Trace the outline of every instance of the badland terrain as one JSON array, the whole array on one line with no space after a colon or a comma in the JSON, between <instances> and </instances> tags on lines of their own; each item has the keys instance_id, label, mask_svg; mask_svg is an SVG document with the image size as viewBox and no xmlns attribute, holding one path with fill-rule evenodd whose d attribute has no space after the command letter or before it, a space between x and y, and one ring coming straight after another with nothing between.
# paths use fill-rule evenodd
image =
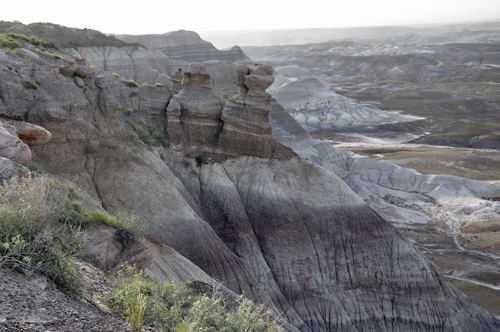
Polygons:
<instances>
[{"instance_id":1,"label":"badland terrain","mask_svg":"<svg viewBox=\"0 0 500 332\"><path fill-rule=\"evenodd\" d=\"M136 263L154 280L219 282L229 292L240 293L280 314L286 331L500 331L498 292L499 279L500 185L449 175L431 175L366 156L387 157L379 151L362 150L365 156L333 147L338 140L411 138L416 143L491 149L489 160L495 160L498 144L498 86L500 82L499 37L496 23L448 28L428 35L396 29L375 35L301 45L245 46L219 50L190 30L140 36L121 35L107 36L91 29L73 29L47 23L24 25L14 22L0 22L3 45L0 50L1 180L27 175L29 167L77 191L83 206L113 214L134 215L141 219L145 240L132 246L116 245L110 232L99 228L90 231L94 246L87 251L94 264L115 272L125 261ZM45 328L42 322L15 315L8 320L9 329L24 320L36 328ZM54 314L45 317L45 321L62 319ZM117 329L106 323L102 329Z\"/></svg>"}]
</instances>

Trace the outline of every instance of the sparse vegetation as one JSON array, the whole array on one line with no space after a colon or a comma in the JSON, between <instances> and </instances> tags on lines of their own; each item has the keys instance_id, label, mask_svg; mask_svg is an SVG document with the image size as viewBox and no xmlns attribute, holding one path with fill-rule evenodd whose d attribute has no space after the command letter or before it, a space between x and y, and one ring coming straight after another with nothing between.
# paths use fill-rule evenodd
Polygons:
<instances>
[{"instance_id":1,"label":"sparse vegetation","mask_svg":"<svg viewBox=\"0 0 500 332\"><path fill-rule=\"evenodd\" d=\"M10 51L12 51L16 48L20 48L21 46L21 44L12 38L5 34L0 34L0 48Z\"/></svg>"},{"instance_id":2,"label":"sparse vegetation","mask_svg":"<svg viewBox=\"0 0 500 332\"><path fill-rule=\"evenodd\" d=\"M128 116L130 116L132 114L132 110L128 109L125 111L125 115Z\"/></svg>"},{"instance_id":3,"label":"sparse vegetation","mask_svg":"<svg viewBox=\"0 0 500 332\"><path fill-rule=\"evenodd\" d=\"M112 73L113 76L117 78L120 78L119 74L116 73Z\"/></svg>"},{"instance_id":4,"label":"sparse vegetation","mask_svg":"<svg viewBox=\"0 0 500 332\"><path fill-rule=\"evenodd\" d=\"M91 156L89 155L94 155L98 152L98 148L94 145L88 142L84 144L84 148L83 150L85 154L86 155Z\"/></svg>"},{"instance_id":5,"label":"sparse vegetation","mask_svg":"<svg viewBox=\"0 0 500 332\"><path fill-rule=\"evenodd\" d=\"M130 125L138 135L141 140L147 145L151 145L153 139L162 145L167 147L170 146L169 137L164 131L156 129L154 126L147 126L143 124L141 125L131 120L126 120L126 123ZM125 115L131 115L131 113L126 112ZM148 130L143 129L144 126ZM133 110L136 111L136 109Z\"/></svg>"},{"instance_id":6,"label":"sparse vegetation","mask_svg":"<svg viewBox=\"0 0 500 332\"><path fill-rule=\"evenodd\" d=\"M136 91L131 91L128 96L130 98L136 97L140 94Z\"/></svg>"},{"instance_id":7,"label":"sparse vegetation","mask_svg":"<svg viewBox=\"0 0 500 332\"><path fill-rule=\"evenodd\" d=\"M129 80L125 79L122 78L124 84L128 87L133 88L138 87L138 83L133 80Z\"/></svg>"},{"instance_id":8,"label":"sparse vegetation","mask_svg":"<svg viewBox=\"0 0 500 332\"><path fill-rule=\"evenodd\" d=\"M10 32L6 34L0 34L0 48L11 51L16 48L20 48L21 44L16 40L22 40L37 46L41 46L45 48L53 48L57 49L58 48L53 42L44 40L40 40L33 36L28 37L23 34L15 33Z\"/></svg>"},{"instance_id":9,"label":"sparse vegetation","mask_svg":"<svg viewBox=\"0 0 500 332\"><path fill-rule=\"evenodd\" d=\"M35 81L25 81L25 86L27 89L31 89L36 90L40 87L39 86Z\"/></svg>"},{"instance_id":10,"label":"sparse vegetation","mask_svg":"<svg viewBox=\"0 0 500 332\"><path fill-rule=\"evenodd\" d=\"M47 54L57 59L62 59L62 57L54 53L48 52L49 51L45 52Z\"/></svg>"},{"instance_id":11,"label":"sparse vegetation","mask_svg":"<svg viewBox=\"0 0 500 332\"><path fill-rule=\"evenodd\" d=\"M78 296L80 291L80 284L76 270L71 261L71 257L77 254L85 245L79 226L75 223L71 216L71 211L67 207L68 199L67 192L44 176L36 176L7 183L0 187L0 266L6 266L26 274L39 273L45 275L67 293L74 296Z\"/></svg>"},{"instance_id":12,"label":"sparse vegetation","mask_svg":"<svg viewBox=\"0 0 500 332\"><path fill-rule=\"evenodd\" d=\"M142 141L147 145L149 146L151 142L150 141L150 137L147 132L143 129L137 124L134 121L130 120L126 120L126 123L130 125L134 130Z\"/></svg>"},{"instance_id":13,"label":"sparse vegetation","mask_svg":"<svg viewBox=\"0 0 500 332\"><path fill-rule=\"evenodd\" d=\"M237 300L236 308L229 309L224 306L221 292L216 290L212 296L193 294L187 290L185 286L179 285L169 282L161 285L145 276L143 272L137 272L134 268L129 266L120 272L115 280L115 289L107 295L108 301L116 311L122 314L134 330L139 331L144 324L166 331L178 331L193 332L197 331L266 332L277 332L282 330L271 312L241 296Z\"/></svg>"}]
</instances>

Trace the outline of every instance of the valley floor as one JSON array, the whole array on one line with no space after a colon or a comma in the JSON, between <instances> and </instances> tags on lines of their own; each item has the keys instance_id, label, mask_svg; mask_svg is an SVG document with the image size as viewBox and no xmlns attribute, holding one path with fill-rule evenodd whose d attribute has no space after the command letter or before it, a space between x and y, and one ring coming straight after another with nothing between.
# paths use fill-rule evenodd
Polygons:
<instances>
[{"instance_id":1,"label":"valley floor","mask_svg":"<svg viewBox=\"0 0 500 332\"><path fill-rule=\"evenodd\" d=\"M454 234L443 224L432 222L427 224L392 223L396 228L419 248L428 258L442 269L448 283L458 288L476 303L496 316L500 318L500 257L497 250L490 246L500 240L500 226L497 222L490 225L479 225L473 229L469 226L462 229L459 234ZM387 132L374 135L363 133L337 134L322 139L329 141L338 149L349 151L378 160L386 160L406 168L414 169L423 174L443 174L500 184L500 150L471 149L404 143L408 135Z\"/></svg>"}]
</instances>

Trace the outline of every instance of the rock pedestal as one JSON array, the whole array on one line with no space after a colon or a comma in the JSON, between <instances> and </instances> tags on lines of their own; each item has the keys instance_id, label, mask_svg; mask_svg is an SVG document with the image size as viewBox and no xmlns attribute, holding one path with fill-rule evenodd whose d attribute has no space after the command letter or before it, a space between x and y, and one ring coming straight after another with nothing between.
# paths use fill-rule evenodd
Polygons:
<instances>
[{"instance_id":1,"label":"rock pedestal","mask_svg":"<svg viewBox=\"0 0 500 332\"><path fill-rule=\"evenodd\" d=\"M212 87L209 73L204 65L199 63L192 63L189 68L184 74L182 82L182 88L179 93L172 98L167 108L168 129L171 140L178 143L214 147L222 128L221 114L222 110L221 100L211 93Z\"/></svg>"},{"instance_id":2,"label":"rock pedestal","mask_svg":"<svg viewBox=\"0 0 500 332\"><path fill-rule=\"evenodd\" d=\"M228 100L223 110L221 119L224 123L223 130L219 142L219 148L230 154L248 155L265 158L269 157L271 153L273 140L272 135L272 128L269 122L269 113L272 108L270 101L272 96L264 91L274 82L272 66L266 65L258 65L251 70L248 66L241 65L236 68L236 76L234 82L240 89L240 93Z\"/></svg>"}]
</instances>

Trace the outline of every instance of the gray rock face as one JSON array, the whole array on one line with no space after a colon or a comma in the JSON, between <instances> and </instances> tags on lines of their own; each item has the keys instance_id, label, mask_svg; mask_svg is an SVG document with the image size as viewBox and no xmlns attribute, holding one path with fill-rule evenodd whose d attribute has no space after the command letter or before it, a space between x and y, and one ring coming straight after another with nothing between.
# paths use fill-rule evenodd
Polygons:
<instances>
[{"instance_id":1,"label":"gray rock face","mask_svg":"<svg viewBox=\"0 0 500 332\"><path fill-rule=\"evenodd\" d=\"M295 122L279 103L273 100L273 109L269 120L273 126L273 135L276 140L289 147L298 154L318 164L341 177L349 186L387 220L397 223L409 223L408 219L424 224L435 218L446 222L450 229L456 231L462 226L490 218L497 219L495 209L487 204L489 198L500 197L500 186L495 185L484 182L444 175L424 175L410 169L403 168L389 162L380 162L348 152L335 149L331 144L312 139L308 133ZM466 214L462 212L464 208L470 208L474 213ZM393 197L401 198L394 201ZM403 205L399 200L405 201Z\"/></svg>"},{"instance_id":2,"label":"gray rock face","mask_svg":"<svg viewBox=\"0 0 500 332\"><path fill-rule=\"evenodd\" d=\"M222 124L221 117L222 107L220 99L214 96L211 91L212 87L211 83L210 76L205 66L199 63L192 63L188 70L184 72L184 77L182 81L182 90L172 98L167 109L168 127L171 139L175 142L181 142L186 144L215 147L222 128Z\"/></svg>"},{"instance_id":3,"label":"gray rock face","mask_svg":"<svg viewBox=\"0 0 500 332\"><path fill-rule=\"evenodd\" d=\"M31 159L31 151L28 145L21 141L18 137L16 128L11 125L0 120L0 157L12 160L13 162L21 164L27 166Z\"/></svg>"},{"instance_id":4,"label":"gray rock face","mask_svg":"<svg viewBox=\"0 0 500 332\"><path fill-rule=\"evenodd\" d=\"M277 69L275 82L268 90L285 109L291 114L293 118L309 132L320 130L328 131L347 128L353 126L372 126L380 124L404 121L415 121L417 117L405 116L394 113L385 112L373 106L339 95L330 89L322 82L312 75L308 75L307 70L295 67L283 67Z\"/></svg>"},{"instance_id":5,"label":"gray rock face","mask_svg":"<svg viewBox=\"0 0 500 332\"><path fill-rule=\"evenodd\" d=\"M154 49L149 49L139 46L126 46L79 47L74 49L73 53L77 56L85 58L88 64L112 73L116 73L121 77L134 80L140 84L148 83L150 84L159 83L167 85L169 74L174 70L174 65L171 60L162 53Z\"/></svg>"},{"instance_id":6,"label":"gray rock face","mask_svg":"<svg viewBox=\"0 0 500 332\"><path fill-rule=\"evenodd\" d=\"M228 62L250 64L251 61L237 45L226 51L221 51L215 48L211 43L204 40L194 31L180 30L170 32L163 34L137 35L118 35L115 37L128 43L139 43L151 49L158 49L169 58L191 62L202 62L208 60L230 61Z\"/></svg>"},{"instance_id":7,"label":"gray rock face","mask_svg":"<svg viewBox=\"0 0 500 332\"><path fill-rule=\"evenodd\" d=\"M269 113L271 109L270 98L272 96L264 91L273 83L272 68L266 65L257 66L252 70L246 66L241 65L236 68L236 77L234 82L240 89L240 93L229 99L225 105L221 118L224 123L222 134L220 140L219 147L228 153L250 155L266 158L270 157L273 142L272 135L272 128L269 122Z\"/></svg>"}]
</instances>

